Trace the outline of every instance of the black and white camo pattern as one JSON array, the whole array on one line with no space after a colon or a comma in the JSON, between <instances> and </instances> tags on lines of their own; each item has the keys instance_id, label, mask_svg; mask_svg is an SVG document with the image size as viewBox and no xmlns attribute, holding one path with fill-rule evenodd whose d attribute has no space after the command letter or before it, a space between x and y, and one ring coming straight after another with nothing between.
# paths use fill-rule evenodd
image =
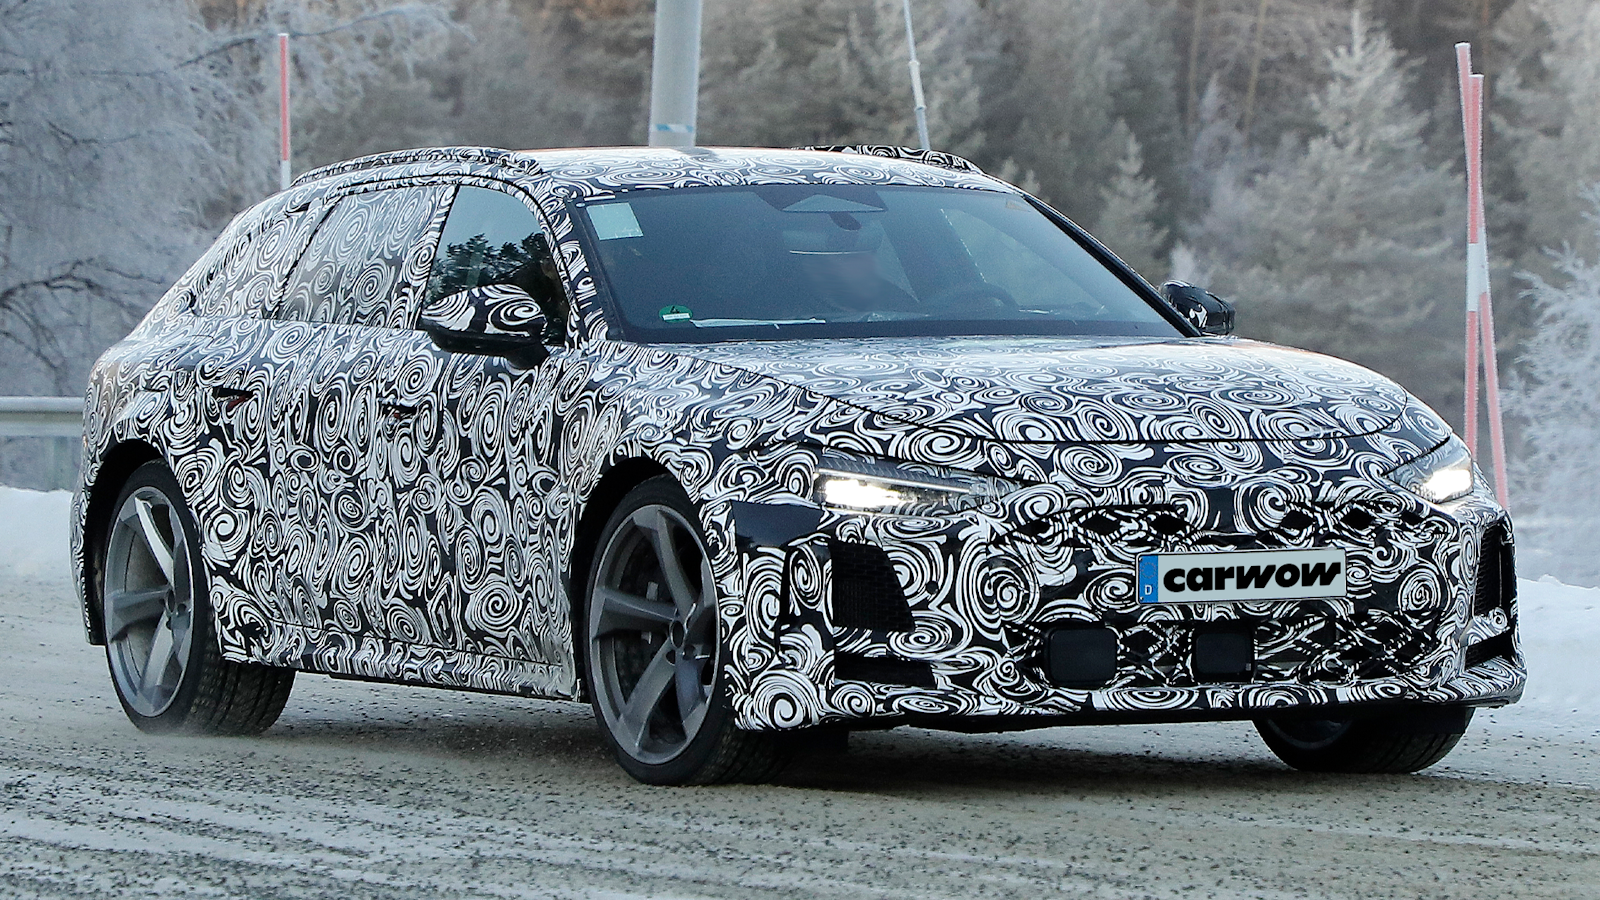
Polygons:
<instances>
[{"instance_id":1,"label":"black and white camo pattern","mask_svg":"<svg viewBox=\"0 0 1600 900\"><path fill-rule=\"evenodd\" d=\"M543 312L537 301L521 288L507 285L490 285L466 290L440 298L424 310L424 321L430 325L450 330L495 335L523 337L532 340L540 340L545 328Z\"/></svg>"},{"instance_id":2,"label":"black and white camo pattern","mask_svg":"<svg viewBox=\"0 0 1600 900\"><path fill-rule=\"evenodd\" d=\"M1508 616L1470 614L1479 544L1503 514L1481 490L1441 509L1393 486L1381 474L1434 448L1450 434L1438 417L1390 383L1349 363L1235 339L944 338L643 347L613 340L573 217L573 204L636 190L748 183L875 183L1015 190L968 167L907 153L632 149L522 152L448 148L387 155L322 169L239 217L138 328L96 364L86 401L84 478L87 493L112 447L142 441L171 464L195 513L225 656L319 671L559 698L582 695L572 644L573 541L596 486L623 460L648 460L673 475L699 506L717 584L737 724L768 729L880 716L1041 716L1114 711L1155 714L1377 701L1504 702L1521 695L1521 655L1464 670L1463 646L1513 629ZM456 185L494 186L523 198L543 222L572 305L566 344L528 370L499 359L445 353L413 327L449 195ZM771 547L738 540L735 502L815 507L813 479L823 450L981 474L1011 489L963 512L881 516L824 510L815 531ZM1340 600L1142 607L1134 598L1133 565L1140 552L1344 547L1350 591ZM284 303L289 271L348 198L362 198L372 216L410 209L416 238L387 248L348 246L335 259L384 258L392 305L351 322L271 321L260 316ZM914 629L884 633L836 626L831 611L828 539L878 544L887 552L911 607ZM1067 622L1110 623L1121 642L1117 678L1097 691L1051 686L1040 667L1044 631ZM1249 684L1198 684L1188 666L1196 622L1233 619L1257 622L1259 667ZM928 662L934 688L839 680L833 665L839 651ZM74 535L81 589L86 549L96 536ZM92 590L85 591L85 624L96 639Z\"/></svg>"}]
</instances>

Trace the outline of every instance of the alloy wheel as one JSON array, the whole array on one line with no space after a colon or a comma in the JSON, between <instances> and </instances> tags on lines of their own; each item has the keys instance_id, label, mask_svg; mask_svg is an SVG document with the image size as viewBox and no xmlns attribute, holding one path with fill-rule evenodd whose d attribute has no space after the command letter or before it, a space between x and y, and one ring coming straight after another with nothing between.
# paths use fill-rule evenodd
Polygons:
<instances>
[{"instance_id":1,"label":"alloy wheel","mask_svg":"<svg viewBox=\"0 0 1600 900\"><path fill-rule=\"evenodd\" d=\"M131 710L145 717L157 717L171 706L189 666L194 633L194 601L188 538L175 503L159 488L145 484L127 496L115 515L107 544L102 597L110 667L120 693Z\"/></svg>"},{"instance_id":2,"label":"alloy wheel","mask_svg":"<svg viewBox=\"0 0 1600 900\"><path fill-rule=\"evenodd\" d=\"M675 759L699 734L711 705L719 659L715 587L707 555L697 530L673 507L655 503L639 507L613 530L602 551L587 612L587 647L598 708L619 747L632 758L648 765Z\"/></svg>"}]
</instances>

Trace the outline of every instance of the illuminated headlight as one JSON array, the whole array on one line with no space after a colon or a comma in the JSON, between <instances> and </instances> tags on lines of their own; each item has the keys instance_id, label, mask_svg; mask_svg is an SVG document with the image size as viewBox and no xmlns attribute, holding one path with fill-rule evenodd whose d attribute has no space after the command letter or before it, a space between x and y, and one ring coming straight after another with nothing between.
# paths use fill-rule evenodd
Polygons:
<instances>
[{"instance_id":1,"label":"illuminated headlight","mask_svg":"<svg viewBox=\"0 0 1600 900\"><path fill-rule=\"evenodd\" d=\"M829 452L824 453L816 472L815 491L817 501L828 507L882 513L929 513L959 511L999 496L1004 490L1002 483L980 476L935 468L855 458Z\"/></svg>"},{"instance_id":2,"label":"illuminated headlight","mask_svg":"<svg viewBox=\"0 0 1600 900\"><path fill-rule=\"evenodd\" d=\"M1433 503L1440 504L1461 498L1473 490L1477 480L1472 460L1466 447L1457 437L1451 436L1446 442L1415 460L1393 469L1385 476L1392 481Z\"/></svg>"}]
</instances>

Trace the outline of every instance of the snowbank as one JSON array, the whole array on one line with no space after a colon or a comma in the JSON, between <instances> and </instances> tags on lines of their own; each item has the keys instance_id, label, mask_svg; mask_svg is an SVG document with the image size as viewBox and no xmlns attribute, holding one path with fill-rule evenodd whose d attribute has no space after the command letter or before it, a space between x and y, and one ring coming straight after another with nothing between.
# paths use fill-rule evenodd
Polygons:
<instances>
[{"instance_id":1,"label":"snowbank","mask_svg":"<svg viewBox=\"0 0 1600 900\"><path fill-rule=\"evenodd\" d=\"M67 491L40 492L0 486L0 577L49 578L70 578L68 543L71 493Z\"/></svg>"},{"instance_id":2,"label":"snowbank","mask_svg":"<svg viewBox=\"0 0 1600 900\"><path fill-rule=\"evenodd\" d=\"M1536 712L1555 718L1600 719L1600 710L1587 702L1600 696L1600 588L1571 587L1546 576L1538 581L1519 580L1519 602L1523 644L1531 674L1524 702ZM68 537L71 494L65 491L39 492L0 486L0 577L69 578Z\"/></svg>"},{"instance_id":3,"label":"snowbank","mask_svg":"<svg viewBox=\"0 0 1600 900\"><path fill-rule=\"evenodd\" d=\"M1528 661L1529 682L1523 703L1559 713L1582 710L1584 718L1595 718L1597 714L1591 701L1600 696L1600 588L1588 588L1565 585L1548 575L1537 581L1519 580L1518 606L1523 648Z\"/></svg>"}]
</instances>

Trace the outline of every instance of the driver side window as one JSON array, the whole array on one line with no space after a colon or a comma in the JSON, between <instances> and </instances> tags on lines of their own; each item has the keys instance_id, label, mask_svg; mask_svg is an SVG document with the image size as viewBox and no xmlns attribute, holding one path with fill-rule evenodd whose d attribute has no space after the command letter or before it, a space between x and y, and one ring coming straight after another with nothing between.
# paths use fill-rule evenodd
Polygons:
<instances>
[{"instance_id":1,"label":"driver side window","mask_svg":"<svg viewBox=\"0 0 1600 900\"><path fill-rule=\"evenodd\" d=\"M464 185L458 192L445 223L442 239L432 268L427 295L428 302L469 288L505 284L522 288L537 301L546 319L544 343L558 345L564 342L569 305L555 265L548 240L533 212L520 200L507 192Z\"/></svg>"}]
</instances>

